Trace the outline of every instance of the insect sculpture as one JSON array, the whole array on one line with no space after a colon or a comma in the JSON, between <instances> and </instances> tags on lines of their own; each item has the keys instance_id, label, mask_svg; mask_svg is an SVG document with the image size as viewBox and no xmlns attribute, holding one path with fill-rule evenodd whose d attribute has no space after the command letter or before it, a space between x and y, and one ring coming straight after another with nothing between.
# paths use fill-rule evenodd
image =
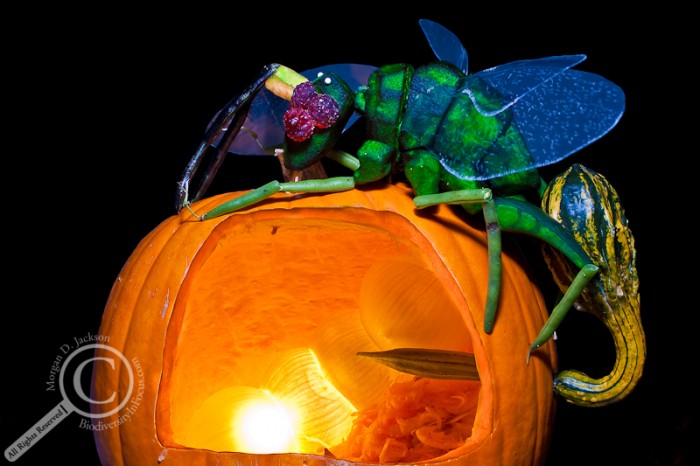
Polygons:
<instances>
[{"instance_id":1,"label":"insect sculpture","mask_svg":"<svg viewBox=\"0 0 700 466\"><path fill-rule=\"evenodd\" d=\"M179 211L204 194L227 153L246 155L282 153L284 167L290 174L286 182L273 181L197 217L204 220L254 204L278 192L308 193L341 191L403 173L415 192L414 206L421 209L438 204L458 204L471 214L483 211L488 234L489 278L484 328L488 334L493 331L498 303L501 272L501 230L534 236L562 252L580 271L530 347L530 353L553 336L556 328L598 269L572 235L530 200L540 200L546 185L536 168L554 164L602 137L616 125L624 112L625 98L621 88L599 75L571 69L586 59L585 55L558 56L512 62L469 75L467 53L457 37L437 23L423 19L419 22L438 61L416 68L405 63L377 67L353 64L331 65L299 74L277 63L266 66L250 86L216 115L180 180L176 204ZM366 123L366 141L359 147L356 157L335 148L341 133L362 116ZM352 170L352 175L318 179L302 179L302 173L317 164L325 156ZM204 159L210 159L194 187L194 176Z\"/></svg>"}]
</instances>

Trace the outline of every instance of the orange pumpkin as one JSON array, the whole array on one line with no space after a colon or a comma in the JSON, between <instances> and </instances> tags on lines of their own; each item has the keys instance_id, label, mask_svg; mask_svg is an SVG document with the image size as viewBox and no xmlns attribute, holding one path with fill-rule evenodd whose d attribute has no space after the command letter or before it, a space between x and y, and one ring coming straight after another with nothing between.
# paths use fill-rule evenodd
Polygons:
<instances>
[{"instance_id":1,"label":"orange pumpkin","mask_svg":"<svg viewBox=\"0 0 700 466\"><path fill-rule=\"evenodd\" d=\"M186 210L164 221L142 240L119 274L106 305L99 333L126 358L94 365L92 399L110 401L93 407L96 443L103 465L279 465L312 466L348 464L336 453L349 451L348 445L339 446L353 431L354 412L368 413L401 387L409 392L416 379L355 355L359 351L373 351L398 347L425 347L474 353L480 381L468 381L463 395L446 397L471 406L467 438L435 457L401 462L472 465L542 465L549 445L554 413L552 377L557 362L553 343L546 344L526 363L529 346L548 316L540 292L516 260L504 254L503 281L499 317L492 335L482 332L487 275L486 237L484 231L471 227L448 206L419 212L413 206L411 189L402 185L383 184L362 190L322 195L279 194L254 207L201 222ZM236 427L233 412L264 398L297 406L290 422L294 438L274 452L244 446L239 437L254 427ZM201 213L241 193L230 193L202 200L191 207ZM272 438L282 421L269 421L262 429ZM374 460L349 458L362 464Z\"/></svg>"}]
</instances>

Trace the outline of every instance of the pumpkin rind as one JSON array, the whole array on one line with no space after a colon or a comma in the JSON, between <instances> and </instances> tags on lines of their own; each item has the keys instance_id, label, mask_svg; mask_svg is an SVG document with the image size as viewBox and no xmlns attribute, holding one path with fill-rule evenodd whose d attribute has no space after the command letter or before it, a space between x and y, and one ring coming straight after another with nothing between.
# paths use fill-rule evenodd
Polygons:
<instances>
[{"instance_id":1,"label":"pumpkin rind","mask_svg":"<svg viewBox=\"0 0 700 466\"><path fill-rule=\"evenodd\" d=\"M171 370L173 341L179 329L175 311L185 281L200 268L196 263L205 253L202 245L251 216L285 219L292 218L302 226L307 219L322 219L334 222L356 222L384 231L392 231L425 252L434 268L444 270L443 285L460 308L471 338L470 349L475 355L482 385L472 435L461 448L428 462L477 465L538 465L544 462L549 444L554 413L552 374L556 369L556 355L553 343L546 344L526 363L529 346L548 316L540 292L516 260L504 254L501 311L493 333L487 336L482 329L487 278L486 238L484 231L471 227L450 208L445 206L418 213L413 205L411 189L402 185L383 184L366 189L323 195L278 195L251 208L207 221L199 221L186 210L165 220L139 243L117 278L105 307L100 334L109 337L109 344L141 367L143 379L140 402L130 417L119 424L119 413L93 421L117 426L95 430L95 437L102 465L215 465L321 465L350 464L340 459L308 454L254 454L211 451L180 446L174 442L170 422L171 410L168 374ZM114 392L125 393L130 379L117 360L115 368L97 364L93 374L93 399L108 399ZM194 211L203 212L241 193L230 193L206 199L191 205ZM121 399L101 406L101 413L114 408ZM299 255L304 253L309 244L299 244ZM250 266L255 267L255 257L250 257Z\"/></svg>"}]
</instances>

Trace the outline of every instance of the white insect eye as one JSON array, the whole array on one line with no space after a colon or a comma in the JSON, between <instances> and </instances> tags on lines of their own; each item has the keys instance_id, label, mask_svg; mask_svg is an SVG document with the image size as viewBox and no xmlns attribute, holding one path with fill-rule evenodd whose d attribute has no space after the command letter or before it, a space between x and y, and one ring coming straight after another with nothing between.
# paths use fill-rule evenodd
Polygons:
<instances>
[{"instance_id":1,"label":"white insect eye","mask_svg":"<svg viewBox=\"0 0 700 466\"><path fill-rule=\"evenodd\" d=\"M328 85L329 84L331 83L331 78L328 77L324 79L324 83Z\"/></svg>"}]
</instances>

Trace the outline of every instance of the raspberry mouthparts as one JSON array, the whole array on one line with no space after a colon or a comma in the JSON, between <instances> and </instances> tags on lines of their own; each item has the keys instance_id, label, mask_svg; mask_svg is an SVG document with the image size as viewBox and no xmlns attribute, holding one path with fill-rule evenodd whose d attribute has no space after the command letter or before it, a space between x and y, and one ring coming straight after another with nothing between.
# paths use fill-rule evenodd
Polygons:
<instances>
[{"instance_id":1,"label":"raspberry mouthparts","mask_svg":"<svg viewBox=\"0 0 700 466\"><path fill-rule=\"evenodd\" d=\"M315 128L327 128L333 125L339 117L340 111L338 103L332 96L318 93L312 82L306 81L296 86L293 91L290 102L290 107L283 116L283 120L285 131L288 137L294 141L301 142L311 137Z\"/></svg>"}]
</instances>

